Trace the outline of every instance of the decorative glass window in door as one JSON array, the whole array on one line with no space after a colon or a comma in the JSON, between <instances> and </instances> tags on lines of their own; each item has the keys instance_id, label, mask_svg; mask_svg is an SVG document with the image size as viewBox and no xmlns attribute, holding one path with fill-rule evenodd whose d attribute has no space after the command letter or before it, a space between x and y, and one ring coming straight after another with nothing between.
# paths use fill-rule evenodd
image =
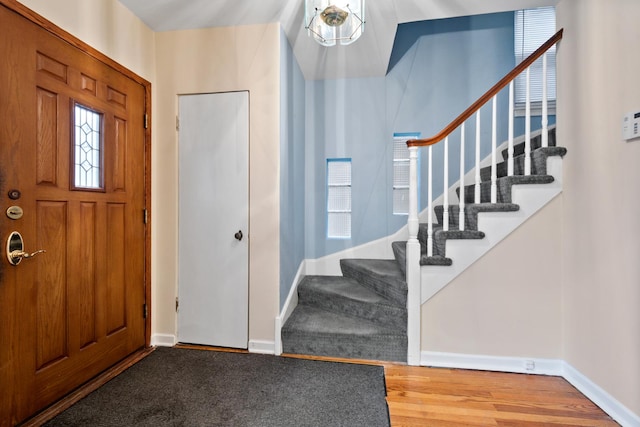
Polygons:
<instances>
[{"instance_id":1,"label":"decorative glass window in door","mask_svg":"<svg viewBox=\"0 0 640 427\"><path fill-rule=\"evenodd\" d=\"M74 104L74 124L73 129L74 133L73 156L73 177L72 182L73 188L80 189L103 190L103 164L104 164L102 143L103 137L103 117L100 113L79 104Z\"/></svg>"}]
</instances>

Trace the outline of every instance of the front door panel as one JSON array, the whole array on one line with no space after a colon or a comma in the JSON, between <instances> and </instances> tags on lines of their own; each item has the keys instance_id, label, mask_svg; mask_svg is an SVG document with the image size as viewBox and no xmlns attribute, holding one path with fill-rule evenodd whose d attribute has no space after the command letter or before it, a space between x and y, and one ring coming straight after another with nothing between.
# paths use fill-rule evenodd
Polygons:
<instances>
[{"instance_id":1,"label":"front door panel","mask_svg":"<svg viewBox=\"0 0 640 427\"><path fill-rule=\"evenodd\" d=\"M145 272L145 225L142 218L145 201L144 87L0 5L0 27L3 33L0 43L0 118L0 197L4 210L11 205L19 205L23 211L22 217L14 220L3 214L0 220L3 244L11 231L19 231L24 239L25 252L42 249L46 251L12 266L6 258L1 267L0 290L0 339L0 381L3 389L0 417L2 423L15 424L55 401L145 344L145 325L143 315ZM78 106L91 118L100 117L94 121L81 117ZM82 176L94 176L88 185Z\"/></svg>"}]
</instances>

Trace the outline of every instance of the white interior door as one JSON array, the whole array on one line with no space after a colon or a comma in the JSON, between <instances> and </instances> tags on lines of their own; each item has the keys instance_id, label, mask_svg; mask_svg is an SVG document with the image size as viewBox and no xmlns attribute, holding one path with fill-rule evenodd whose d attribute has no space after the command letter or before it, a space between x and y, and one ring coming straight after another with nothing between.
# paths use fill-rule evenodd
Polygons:
<instances>
[{"instance_id":1,"label":"white interior door","mask_svg":"<svg viewBox=\"0 0 640 427\"><path fill-rule=\"evenodd\" d=\"M248 348L248 196L249 92L225 93L186 95L179 97L179 283L178 338L179 342L238 348Z\"/></svg>"}]
</instances>

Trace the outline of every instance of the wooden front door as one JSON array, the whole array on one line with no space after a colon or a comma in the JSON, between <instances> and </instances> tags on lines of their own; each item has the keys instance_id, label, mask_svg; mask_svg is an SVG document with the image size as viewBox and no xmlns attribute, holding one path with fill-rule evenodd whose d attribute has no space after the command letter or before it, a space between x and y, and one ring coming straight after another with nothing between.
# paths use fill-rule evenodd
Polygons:
<instances>
[{"instance_id":1,"label":"wooden front door","mask_svg":"<svg viewBox=\"0 0 640 427\"><path fill-rule=\"evenodd\" d=\"M0 181L2 256L0 267L0 425L13 425L27 418L145 345L145 129L145 87L5 7L0 6ZM12 230L23 236L25 252L46 251L12 265L4 252L7 239ZM4 211L13 206L22 208L22 217L11 219Z\"/></svg>"}]
</instances>

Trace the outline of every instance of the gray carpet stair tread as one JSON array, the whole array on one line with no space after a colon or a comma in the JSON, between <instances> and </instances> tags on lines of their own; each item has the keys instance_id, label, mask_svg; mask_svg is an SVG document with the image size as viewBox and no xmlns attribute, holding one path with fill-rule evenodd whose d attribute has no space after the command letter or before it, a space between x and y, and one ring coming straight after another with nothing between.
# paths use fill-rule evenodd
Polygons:
<instances>
[{"instance_id":1,"label":"gray carpet stair tread","mask_svg":"<svg viewBox=\"0 0 640 427\"><path fill-rule=\"evenodd\" d=\"M463 239L482 239L485 237L485 233L481 231L473 230L465 230L452 229L448 230L438 230L434 233L434 237L438 237L444 239L458 240Z\"/></svg>"},{"instance_id":2,"label":"gray carpet stair tread","mask_svg":"<svg viewBox=\"0 0 640 427\"><path fill-rule=\"evenodd\" d=\"M478 230L478 213L497 212L514 212L519 210L520 208L517 204L509 203L483 203L477 204L473 203L469 203L464 205L464 226L465 230ZM458 229L460 220L459 216L460 212L460 205L449 205L449 223L450 229ZM444 223L444 205L438 205L434 207L434 212L439 223Z\"/></svg>"},{"instance_id":3,"label":"gray carpet stair tread","mask_svg":"<svg viewBox=\"0 0 640 427\"><path fill-rule=\"evenodd\" d=\"M288 353L375 360L406 362L407 352L407 337L406 333L361 320L357 320L325 311L312 306L298 305L282 329L283 352Z\"/></svg>"},{"instance_id":4,"label":"gray carpet stair tread","mask_svg":"<svg viewBox=\"0 0 640 427\"><path fill-rule=\"evenodd\" d=\"M365 269L378 276L387 278L390 280L397 281L400 285L406 289L406 284L404 280L404 277L399 270L394 260L366 259L344 259L340 261L342 265L348 265L353 268Z\"/></svg>"},{"instance_id":5,"label":"gray carpet stair tread","mask_svg":"<svg viewBox=\"0 0 640 427\"><path fill-rule=\"evenodd\" d=\"M543 147L537 148L531 152L531 174L546 174L546 161L548 157L563 157L567 154L567 149L563 147ZM514 156L514 175L524 175L525 153ZM508 157L504 157L505 160L496 164L496 173L497 177L507 176L508 172ZM491 166L488 166L481 169L480 173L481 181L489 181L491 178Z\"/></svg>"},{"instance_id":6,"label":"gray carpet stair tread","mask_svg":"<svg viewBox=\"0 0 640 427\"><path fill-rule=\"evenodd\" d=\"M423 250L420 259L420 265L429 265L444 266L448 266L452 265L452 259L448 258L444 256L436 255L429 257L426 255L426 251ZM403 261L406 260L406 242L394 242L394 252L397 251L397 255L396 256L400 257Z\"/></svg>"},{"instance_id":7,"label":"gray carpet stair tread","mask_svg":"<svg viewBox=\"0 0 640 427\"><path fill-rule=\"evenodd\" d=\"M554 177L550 175L530 175L526 176L520 175L512 176L497 178L497 202L502 203L512 203L512 185L518 185L543 184L548 184L554 182ZM489 202L491 198L491 182L481 182L480 188L481 196L481 201L485 203ZM465 202L470 203L474 203L475 185L465 186ZM460 188L457 189L458 196L460 196Z\"/></svg>"},{"instance_id":8,"label":"gray carpet stair tread","mask_svg":"<svg viewBox=\"0 0 640 427\"><path fill-rule=\"evenodd\" d=\"M390 260L368 259L341 259L340 264L343 275L354 279L386 298L390 298L398 304L405 305L406 303L407 286L405 280L404 274L395 259Z\"/></svg>"},{"instance_id":9,"label":"gray carpet stair tread","mask_svg":"<svg viewBox=\"0 0 640 427\"><path fill-rule=\"evenodd\" d=\"M420 265L425 266L451 266L453 262L451 258L446 258L448 257L438 255L429 257L423 254L420 261Z\"/></svg>"},{"instance_id":10,"label":"gray carpet stair tread","mask_svg":"<svg viewBox=\"0 0 640 427\"><path fill-rule=\"evenodd\" d=\"M362 285L354 279L341 276L306 276L298 287L298 298L299 304L312 305L318 308L357 319L363 319L379 325L386 325L395 328L399 331L406 332L407 313L406 305L401 305L380 295L369 288Z\"/></svg>"},{"instance_id":11,"label":"gray carpet stair tread","mask_svg":"<svg viewBox=\"0 0 640 427\"><path fill-rule=\"evenodd\" d=\"M329 337L338 336L401 336L406 335L397 330L361 320L323 310L312 306L302 305L298 305L282 329L283 333L294 332L301 332L318 336L325 336Z\"/></svg>"},{"instance_id":12,"label":"gray carpet stair tread","mask_svg":"<svg viewBox=\"0 0 640 427\"><path fill-rule=\"evenodd\" d=\"M322 293L329 295L353 300L364 303L398 307L400 305L394 303L368 288L362 285L354 279L341 276L306 276L300 284L299 289L303 292L308 291Z\"/></svg>"}]
</instances>

